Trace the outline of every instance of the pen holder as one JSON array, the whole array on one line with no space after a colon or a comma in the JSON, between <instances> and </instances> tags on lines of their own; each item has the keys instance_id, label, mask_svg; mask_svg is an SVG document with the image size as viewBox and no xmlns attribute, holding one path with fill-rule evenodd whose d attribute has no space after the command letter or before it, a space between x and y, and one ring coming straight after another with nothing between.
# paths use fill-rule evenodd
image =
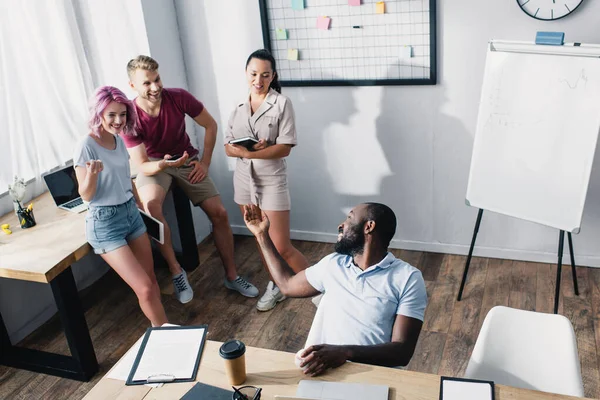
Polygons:
<instances>
[{"instance_id":1,"label":"pen holder","mask_svg":"<svg viewBox=\"0 0 600 400\"><path fill-rule=\"evenodd\" d=\"M32 227L36 225L36 222L32 210L21 209L16 211L19 221L19 223L22 229L26 229Z\"/></svg>"}]
</instances>

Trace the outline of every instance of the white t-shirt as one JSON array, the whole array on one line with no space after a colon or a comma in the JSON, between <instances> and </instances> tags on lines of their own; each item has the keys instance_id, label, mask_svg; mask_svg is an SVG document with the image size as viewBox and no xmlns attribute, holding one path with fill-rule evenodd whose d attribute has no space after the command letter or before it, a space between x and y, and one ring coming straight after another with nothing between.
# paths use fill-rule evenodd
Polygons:
<instances>
[{"instance_id":1,"label":"white t-shirt","mask_svg":"<svg viewBox=\"0 0 600 400\"><path fill-rule=\"evenodd\" d=\"M348 345L372 345L391 342L392 331L396 315L411 317L422 321L427 303L427 295L424 281L420 271L402 260L396 258L390 253L379 263L370 267L363 271L353 263L351 256L334 253L325 257L318 263L305 271L308 282L316 289L325 293L319 305L306 345L321 344Z\"/></svg>"}]
</instances>

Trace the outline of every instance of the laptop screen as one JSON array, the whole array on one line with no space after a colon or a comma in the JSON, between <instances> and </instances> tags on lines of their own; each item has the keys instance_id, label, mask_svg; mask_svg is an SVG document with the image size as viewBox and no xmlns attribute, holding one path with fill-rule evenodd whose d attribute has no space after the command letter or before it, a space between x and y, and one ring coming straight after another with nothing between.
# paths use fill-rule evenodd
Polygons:
<instances>
[{"instance_id":1,"label":"laptop screen","mask_svg":"<svg viewBox=\"0 0 600 400\"><path fill-rule=\"evenodd\" d=\"M56 171L44 176L44 179L49 190L57 206L62 205L72 200L79 198L80 196L78 192L78 184L73 166L70 166L63 169Z\"/></svg>"}]
</instances>

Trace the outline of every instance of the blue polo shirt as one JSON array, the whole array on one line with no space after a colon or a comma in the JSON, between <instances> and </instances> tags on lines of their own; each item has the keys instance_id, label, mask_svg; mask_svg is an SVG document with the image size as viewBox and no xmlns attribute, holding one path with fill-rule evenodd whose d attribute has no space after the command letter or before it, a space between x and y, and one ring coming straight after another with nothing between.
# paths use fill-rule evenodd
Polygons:
<instances>
[{"instance_id":1,"label":"blue polo shirt","mask_svg":"<svg viewBox=\"0 0 600 400\"><path fill-rule=\"evenodd\" d=\"M363 271L353 263L351 256L334 253L327 256L319 262L305 271L308 282L316 289L325 293L320 303L307 344L364 345L372 345L390 342L396 315L402 315L423 321L427 298L425 285L421 271L388 253L383 260Z\"/></svg>"}]
</instances>

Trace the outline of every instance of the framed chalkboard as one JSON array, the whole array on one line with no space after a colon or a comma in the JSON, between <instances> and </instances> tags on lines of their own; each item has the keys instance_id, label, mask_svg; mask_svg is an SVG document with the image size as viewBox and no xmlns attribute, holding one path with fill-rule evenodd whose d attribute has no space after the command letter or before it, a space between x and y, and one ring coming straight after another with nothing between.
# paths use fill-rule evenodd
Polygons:
<instances>
[{"instance_id":1,"label":"framed chalkboard","mask_svg":"<svg viewBox=\"0 0 600 400\"><path fill-rule=\"evenodd\" d=\"M436 85L436 0L259 0L264 45L275 57L282 86Z\"/></svg>"}]
</instances>

